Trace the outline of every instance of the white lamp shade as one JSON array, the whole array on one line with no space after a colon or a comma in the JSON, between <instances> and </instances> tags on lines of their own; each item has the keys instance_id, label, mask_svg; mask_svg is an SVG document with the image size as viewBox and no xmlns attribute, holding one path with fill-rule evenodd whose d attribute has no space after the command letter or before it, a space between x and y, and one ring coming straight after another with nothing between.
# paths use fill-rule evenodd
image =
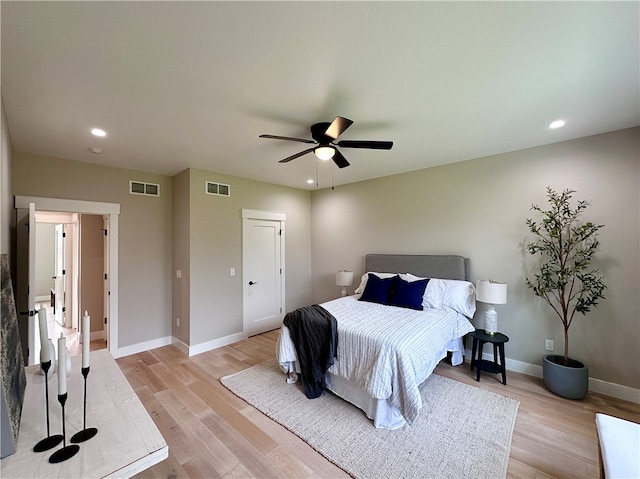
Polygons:
<instances>
[{"instance_id":1,"label":"white lamp shade","mask_svg":"<svg viewBox=\"0 0 640 479\"><path fill-rule=\"evenodd\" d=\"M336 274L336 285L344 287L352 285L353 279L353 272L351 271L346 271L342 270L344 271L338 271Z\"/></svg>"},{"instance_id":2,"label":"white lamp shade","mask_svg":"<svg viewBox=\"0 0 640 479\"><path fill-rule=\"evenodd\" d=\"M490 304L507 304L507 284L488 280L479 280L476 284L476 297L477 301Z\"/></svg>"}]
</instances>

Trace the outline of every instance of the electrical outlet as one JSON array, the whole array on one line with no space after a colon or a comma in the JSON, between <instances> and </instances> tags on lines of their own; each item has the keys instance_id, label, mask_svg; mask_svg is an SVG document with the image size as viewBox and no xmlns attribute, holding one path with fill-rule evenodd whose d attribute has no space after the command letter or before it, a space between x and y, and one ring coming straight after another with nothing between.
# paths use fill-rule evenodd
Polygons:
<instances>
[{"instance_id":1,"label":"electrical outlet","mask_svg":"<svg viewBox=\"0 0 640 479\"><path fill-rule=\"evenodd\" d=\"M180 319L178 316L176 319L176 324L178 328L180 325Z\"/></svg>"},{"instance_id":2,"label":"electrical outlet","mask_svg":"<svg viewBox=\"0 0 640 479\"><path fill-rule=\"evenodd\" d=\"M550 339L546 339L545 342L545 349L548 351L554 351L554 341Z\"/></svg>"},{"instance_id":3,"label":"electrical outlet","mask_svg":"<svg viewBox=\"0 0 640 479\"><path fill-rule=\"evenodd\" d=\"M181 270L176 270L176 278L180 279L181 277L182 279L182 274Z\"/></svg>"}]
</instances>

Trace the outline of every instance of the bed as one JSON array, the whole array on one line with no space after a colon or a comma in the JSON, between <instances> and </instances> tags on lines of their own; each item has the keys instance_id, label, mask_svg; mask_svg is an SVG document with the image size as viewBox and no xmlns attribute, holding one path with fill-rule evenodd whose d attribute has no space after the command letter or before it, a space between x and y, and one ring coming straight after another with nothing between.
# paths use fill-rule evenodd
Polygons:
<instances>
[{"instance_id":1,"label":"bed","mask_svg":"<svg viewBox=\"0 0 640 479\"><path fill-rule=\"evenodd\" d=\"M453 255L400 255L370 254L365 257L365 272L354 294L320 304L337 319L338 338L336 359L326 375L326 388L363 410L377 428L395 429L414 422L423 406L419 386L430 375L437 364L449 354L453 365L462 364L464 351L462 337L475 329L469 320L475 311L475 291L472 283L468 282L466 258ZM403 284L430 278L421 298L423 310L387 304L389 302L361 301L362 296L369 296L374 287L386 281L398 281L399 276ZM290 383L296 382L300 370L295 348L287 327L283 325L277 342L276 353L278 363Z\"/></svg>"}]
</instances>

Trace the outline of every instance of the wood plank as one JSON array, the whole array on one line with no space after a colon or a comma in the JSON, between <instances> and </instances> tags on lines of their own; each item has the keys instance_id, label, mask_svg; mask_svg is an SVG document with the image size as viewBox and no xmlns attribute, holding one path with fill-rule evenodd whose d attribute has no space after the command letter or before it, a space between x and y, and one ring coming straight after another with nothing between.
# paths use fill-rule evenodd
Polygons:
<instances>
[{"instance_id":1,"label":"wood plank","mask_svg":"<svg viewBox=\"0 0 640 479\"><path fill-rule=\"evenodd\" d=\"M201 420L189 412L182 404L178 398L170 391L166 390L158 393L155 396L172 418L177 422L179 422L182 429L187 436L192 459L197 457L206 458L207 461L220 476L224 475L236 466L239 461L228 448L203 424Z\"/></svg>"},{"instance_id":2,"label":"wood plank","mask_svg":"<svg viewBox=\"0 0 640 479\"><path fill-rule=\"evenodd\" d=\"M228 391L219 381L220 377L240 371L273 357L279 332L275 330L189 358L173 346L166 346L140 356L134 355L119 362L128 379L136 386L136 392L169 443L169 459L137 477L227 477L345 478L349 476L296 436ZM593 393L580 401L570 401L554 395L545 388L541 379L507 371L507 386L491 375L484 373L478 383L467 362L455 368L443 362L436 368L435 373L467 384L514 398L520 402L511 448L507 477L517 479L571 477L597 478L599 474L595 412L601 412L640 423L640 405ZM225 454L229 454L226 471L215 465L219 460L208 447L193 445L204 438L203 428L226 449ZM199 431L200 439L191 439L188 432L180 428L187 424Z\"/></svg>"}]
</instances>

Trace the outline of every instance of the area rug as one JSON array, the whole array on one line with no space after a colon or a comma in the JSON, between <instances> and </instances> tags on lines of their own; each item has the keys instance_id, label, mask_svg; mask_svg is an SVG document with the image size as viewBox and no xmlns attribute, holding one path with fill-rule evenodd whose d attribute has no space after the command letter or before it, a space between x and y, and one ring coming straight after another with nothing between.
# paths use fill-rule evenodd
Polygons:
<instances>
[{"instance_id":1,"label":"area rug","mask_svg":"<svg viewBox=\"0 0 640 479\"><path fill-rule=\"evenodd\" d=\"M284 376L277 366L274 359L221 379L222 384L235 394L295 434L328 459L353 477L361 478L498 478L506 476L511 442L519 401L433 374L420 386L424 405L414 425L394 430L375 429L371 421L358 408L326 391L320 398L311 400L306 398L299 383L287 384Z\"/></svg>"}]
</instances>

